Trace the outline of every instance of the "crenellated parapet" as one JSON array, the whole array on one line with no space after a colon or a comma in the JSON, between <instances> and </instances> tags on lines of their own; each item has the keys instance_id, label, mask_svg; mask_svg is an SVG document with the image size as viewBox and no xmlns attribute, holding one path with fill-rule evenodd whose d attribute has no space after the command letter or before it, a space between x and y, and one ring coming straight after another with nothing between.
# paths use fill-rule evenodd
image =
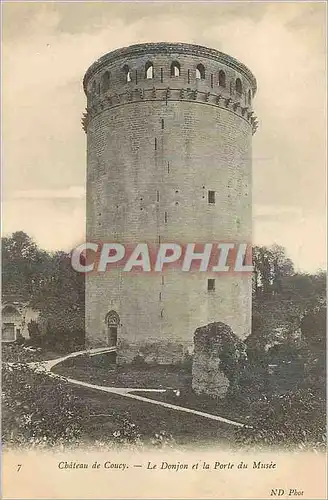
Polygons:
<instances>
[{"instance_id":1,"label":"crenellated parapet","mask_svg":"<svg viewBox=\"0 0 328 500\"><path fill-rule=\"evenodd\" d=\"M83 114L82 119L82 128L86 132L89 123L98 115L103 112L119 106L129 105L130 103L152 101L159 101L172 102L177 101L192 102L200 104L219 107L237 115L242 119L248 122L254 134L258 126L258 121L250 106L243 106L239 98L229 97L225 94L202 91L188 87L189 88L158 88L155 87L147 89L141 88L136 88L132 90L128 90L119 94L111 94L110 91L96 96L90 103Z\"/></svg>"},{"instance_id":2,"label":"crenellated parapet","mask_svg":"<svg viewBox=\"0 0 328 500\"><path fill-rule=\"evenodd\" d=\"M84 89L87 96L87 111L82 118L84 130L96 114L113 107L139 101L157 100L174 101L192 101L203 104L222 107L249 122L254 133L257 126L254 116L249 114L252 110L252 102L257 88L256 79L247 67L232 57L219 51L198 45L179 43L166 43L162 42L133 45L106 54L99 59L87 70L83 82Z\"/></svg>"}]
</instances>

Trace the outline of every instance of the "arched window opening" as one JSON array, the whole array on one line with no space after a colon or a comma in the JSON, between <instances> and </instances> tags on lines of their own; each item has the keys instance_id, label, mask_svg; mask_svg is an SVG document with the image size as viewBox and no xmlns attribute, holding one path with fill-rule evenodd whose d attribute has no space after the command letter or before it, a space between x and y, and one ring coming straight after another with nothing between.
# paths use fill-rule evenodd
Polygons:
<instances>
[{"instance_id":1,"label":"arched window opening","mask_svg":"<svg viewBox=\"0 0 328 500\"><path fill-rule=\"evenodd\" d=\"M252 98L251 91L252 90L248 90L248 103L250 106Z\"/></svg>"},{"instance_id":2,"label":"arched window opening","mask_svg":"<svg viewBox=\"0 0 328 500\"><path fill-rule=\"evenodd\" d=\"M110 74L107 70L102 76L101 81L101 86L102 92L104 92L108 91L110 83Z\"/></svg>"},{"instance_id":3,"label":"arched window opening","mask_svg":"<svg viewBox=\"0 0 328 500\"><path fill-rule=\"evenodd\" d=\"M240 95L242 94L242 83L240 79L241 78L237 78L235 84L235 89L237 94Z\"/></svg>"},{"instance_id":4,"label":"arched window opening","mask_svg":"<svg viewBox=\"0 0 328 500\"><path fill-rule=\"evenodd\" d=\"M197 65L196 70L196 79L205 79L205 67L201 63Z\"/></svg>"},{"instance_id":5,"label":"arched window opening","mask_svg":"<svg viewBox=\"0 0 328 500\"><path fill-rule=\"evenodd\" d=\"M14 307L10 305L7 305L3 308L2 313L3 315L20 316L20 314L15 307Z\"/></svg>"},{"instance_id":6,"label":"arched window opening","mask_svg":"<svg viewBox=\"0 0 328 500\"><path fill-rule=\"evenodd\" d=\"M153 79L154 77L154 67L152 62L147 62L145 66L145 78L148 79Z\"/></svg>"},{"instance_id":7,"label":"arched window opening","mask_svg":"<svg viewBox=\"0 0 328 500\"><path fill-rule=\"evenodd\" d=\"M180 65L177 61L173 61L171 65L171 76L175 77L179 77L180 75L180 69L181 71Z\"/></svg>"},{"instance_id":8,"label":"arched window opening","mask_svg":"<svg viewBox=\"0 0 328 500\"><path fill-rule=\"evenodd\" d=\"M130 70L128 65L124 65L123 70L123 71L125 75L125 80L127 83L132 81L131 74L131 70Z\"/></svg>"},{"instance_id":9,"label":"arched window opening","mask_svg":"<svg viewBox=\"0 0 328 500\"><path fill-rule=\"evenodd\" d=\"M224 87L226 87L226 76L224 71L222 70L220 70L219 73L219 86Z\"/></svg>"}]
</instances>

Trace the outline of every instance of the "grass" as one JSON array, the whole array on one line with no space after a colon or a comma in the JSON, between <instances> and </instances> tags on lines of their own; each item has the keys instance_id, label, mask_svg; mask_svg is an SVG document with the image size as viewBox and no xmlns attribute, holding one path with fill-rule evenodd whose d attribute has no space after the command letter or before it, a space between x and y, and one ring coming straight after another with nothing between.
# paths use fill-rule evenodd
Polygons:
<instances>
[{"instance_id":1,"label":"grass","mask_svg":"<svg viewBox=\"0 0 328 500\"><path fill-rule=\"evenodd\" d=\"M230 398L218 399L213 399L205 395L197 395L191 390L185 392L183 391L178 395L177 395L171 391L164 393L150 393L139 391L135 393L135 394L159 401L161 401L176 405L219 416L243 423L249 423L250 416L243 405L244 404L239 404L238 400Z\"/></svg>"},{"instance_id":2,"label":"grass","mask_svg":"<svg viewBox=\"0 0 328 500\"><path fill-rule=\"evenodd\" d=\"M171 365L123 365L119 366L115 364L115 353L108 353L91 357L86 355L73 358L67 360L54 367L53 371L58 374L86 382L101 385L118 387L163 389L167 388L182 389L188 389L191 385L191 370L177 366Z\"/></svg>"},{"instance_id":3,"label":"grass","mask_svg":"<svg viewBox=\"0 0 328 500\"><path fill-rule=\"evenodd\" d=\"M136 392L138 395L157 400L216 415L246 423L249 420L242 403L237 400L226 399L220 400L215 400L205 395L196 395L191 389L191 368L174 365L115 365L115 354L109 353L92 357L88 356L83 356L66 360L54 367L53 371L58 374L97 385L117 387L167 389L165 393ZM172 389L179 389L179 396L174 393ZM130 399L127 404L132 404Z\"/></svg>"},{"instance_id":4,"label":"grass","mask_svg":"<svg viewBox=\"0 0 328 500\"><path fill-rule=\"evenodd\" d=\"M154 437L155 433L163 432L172 436L176 444L180 446L188 446L206 447L210 444L211 446L232 445L234 441L235 430L233 426L194 415L185 413L144 402L135 400L118 395L102 393L96 390L83 388L72 387L74 393L82 399L91 412L91 417L83 440L92 443L96 440L101 441L104 436L110 436L115 430L116 432L124 417L134 423L143 440L146 444Z\"/></svg>"}]
</instances>

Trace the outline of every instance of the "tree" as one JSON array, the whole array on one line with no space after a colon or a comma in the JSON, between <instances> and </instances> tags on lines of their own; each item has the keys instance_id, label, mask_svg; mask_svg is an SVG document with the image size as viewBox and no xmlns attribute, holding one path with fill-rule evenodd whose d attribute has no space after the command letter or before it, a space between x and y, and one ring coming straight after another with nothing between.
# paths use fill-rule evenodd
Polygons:
<instances>
[{"instance_id":1,"label":"tree","mask_svg":"<svg viewBox=\"0 0 328 500\"><path fill-rule=\"evenodd\" d=\"M64 346L68 348L78 347L84 343L84 299L85 287L84 275L75 271L72 267L69 254L62 252L57 252L53 257L47 274L38 292L33 298L33 306L40 311L40 315L39 319L45 329L47 342L56 347Z\"/></svg>"},{"instance_id":2,"label":"tree","mask_svg":"<svg viewBox=\"0 0 328 500\"><path fill-rule=\"evenodd\" d=\"M49 263L50 256L44 251L40 250L32 239L25 232L19 231L14 233L9 237L2 238L2 290L5 295L12 295L27 300L37 289L42 281L43 275Z\"/></svg>"},{"instance_id":3,"label":"tree","mask_svg":"<svg viewBox=\"0 0 328 500\"><path fill-rule=\"evenodd\" d=\"M270 247L264 247L255 246L253 249L253 264L254 268L253 279L253 291L255 296L266 298L281 292L282 290L284 278L293 274L294 270L292 261L286 256L286 252L284 248L275 244Z\"/></svg>"},{"instance_id":4,"label":"tree","mask_svg":"<svg viewBox=\"0 0 328 500\"><path fill-rule=\"evenodd\" d=\"M306 341L312 350L321 352L325 352L326 338L326 323L327 315L326 306L322 306L316 310L311 311L304 316L301 322L301 326L302 336Z\"/></svg>"},{"instance_id":5,"label":"tree","mask_svg":"<svg viewBox=\"0 0 328 500\"><path fill-rule=\"evenodd\" d=\"M15 296L16 300L26 301L34 309L40 311L39 322L43 331L47 333L46 341L56 347L72 347L83 344L84 338L84 275L76 272L71 265L69 254L63 252L49 253L38 248L35 242L25 232L19 231L2 239L3 273L3 294ZM31 337L36 335L35 325L30 325Z\"/></svg>"}]
</instances>

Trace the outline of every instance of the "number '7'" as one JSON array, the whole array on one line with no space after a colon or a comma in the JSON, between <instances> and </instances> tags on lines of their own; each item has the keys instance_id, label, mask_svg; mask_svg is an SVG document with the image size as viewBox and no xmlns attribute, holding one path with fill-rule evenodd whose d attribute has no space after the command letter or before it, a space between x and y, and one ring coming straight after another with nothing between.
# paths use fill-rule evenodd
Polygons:
<instances>
[{"instance_id":1,"label":"number '7'","mask_svg":"<svg viewBox=\"0 0 328 500\"><path fill-rule=\"evenodd\" d=\"M22 464L19 464L17 465L18 469L17 467L17 472L19 472L22 466Z\"/></svg>"}]
</instances>

